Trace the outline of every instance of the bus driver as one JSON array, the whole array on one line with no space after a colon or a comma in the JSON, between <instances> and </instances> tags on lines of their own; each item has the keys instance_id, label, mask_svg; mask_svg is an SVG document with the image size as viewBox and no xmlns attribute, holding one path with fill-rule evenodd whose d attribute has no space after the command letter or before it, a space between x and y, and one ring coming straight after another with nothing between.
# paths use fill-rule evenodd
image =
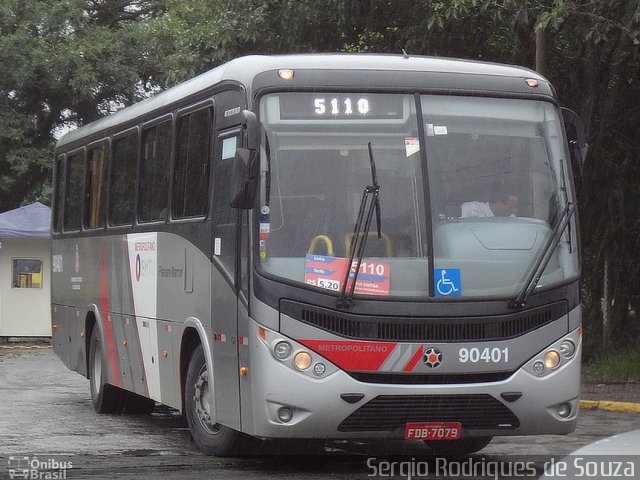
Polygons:
<instances>
[{"instance_id":1,"label":"bus driver","mask_svg":"<svg viewBox=\"0 0 640 480\"><path fill-rule=\"evenodd\" d=\"M466 202L461 205L461 217L497 217L516 216L518 202L518 198L511 190L500 187L492 191L489 202L484 202L474 201Z\"/></svg>"}]
</instances>

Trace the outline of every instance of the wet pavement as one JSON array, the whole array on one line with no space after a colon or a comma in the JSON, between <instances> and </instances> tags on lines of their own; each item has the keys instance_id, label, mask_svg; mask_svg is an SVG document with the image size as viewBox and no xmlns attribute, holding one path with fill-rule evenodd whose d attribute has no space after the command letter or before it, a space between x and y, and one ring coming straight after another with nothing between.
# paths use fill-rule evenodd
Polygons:
<instances>
[{"instance_id":1,"label":"wet pavement","mask_svg":"<svg viewBox=\"0 0 640 480\"><path fill-rule=\"evenodd\" d=\"M199 453L192 442L182 416L170 409L159 406L148 416L122 415L99 415L92 409L88 380L66 369L50 348L26 349L0 348L0 478L33 478L33 470L41 478L133 478L137 480L161 478L259 479L270 478L341 479L390 477L409 478L408 472L380 470L376 465L396 459L411 461L430 457L428 448L419 443L395 442L382 444L287 442L268 444L256 457L233 459L206 457ZM494 439L490 445L473 457L477 461L493 460L503 462L527 459L539 459L554 455L564 455L599 438L640 428L640 415L595 410L581 412L576 432L566 436L504 437ZM631 397L622 395L622 400L631 401Z\"/></svg>"}]
</instances>

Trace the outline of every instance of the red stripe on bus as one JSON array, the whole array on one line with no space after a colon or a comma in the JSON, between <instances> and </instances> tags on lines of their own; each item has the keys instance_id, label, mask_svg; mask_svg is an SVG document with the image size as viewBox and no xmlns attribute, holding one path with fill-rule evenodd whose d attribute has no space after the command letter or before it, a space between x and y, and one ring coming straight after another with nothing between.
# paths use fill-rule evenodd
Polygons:
<instances>
[{"instance_id":1,"label":"red stripe on bus","mask_svg":"<svg viewBox=\"0 0 640 480\"><path fill-rule=\"evenodd\" d=\"M421 358L423 354L423 348L421 345L416 352L403 369L403 371L408 372L412 371L415 367Z\"/></svg>"},{"instance_id":2,"label":"red stripe on bus","mask_svg":"<svg viewBox=\"0 0 640 480\"><path fill-rule=\"evenodd\" d=\"M101 249L100 258L100 274L102 319L105 347L110 373L109 377L112 383L116 386L121 386L120 370L118 360L111 322L106 317L110 311L109 299L108 282L105 252Z\"/></svg>"},{"instance_id":3,"label":"red stripe on bus","mask_svg":"<svg viewBox=\"0 0 640 480\"><path fill-rule=\"evenodd\" d=\"M378 371L384 362L398 344L391 342L345 341L319 340L306 340L297 340L343 369L349 371Z\"/></svg>"}]
</instances>

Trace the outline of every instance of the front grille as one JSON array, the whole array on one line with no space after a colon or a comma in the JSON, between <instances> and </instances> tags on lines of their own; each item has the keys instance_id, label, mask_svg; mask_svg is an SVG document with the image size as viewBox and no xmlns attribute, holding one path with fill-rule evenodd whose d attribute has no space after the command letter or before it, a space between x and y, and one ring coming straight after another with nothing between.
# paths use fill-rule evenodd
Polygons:
<instances>
[{"instance_id":1,"label":"front grille","mask_svg":"<svg viewBox=\"0 0 640 480\"><path fill-rule=\"evenodd\" d=\"M521 336L556 320L567 314L566 302L559 302L529 310L505 315L473 317L374 317L347 313L286 300L281 301L281 312L295 319L340 336L356 339L391 341L447 342L504 340Z\"/></svg>"},{"instance_id":2,"label":"front grille","mask_svg":"<svg viewBox=\"0 0 640 480\"><path fill-rule=\"evenodd\" d=\"M509 378L514 372L479 373L469 374L401 374L381 372L347 372L353 379L366 383L395 384L409 384L432 385L482 383L503 381Z\"/></svg>"},{"instance_id":3,"label":"front grille","mask_svg":"<svg viewBox=\"0 0 640 480\"><path fill-rule=\"evenodd\" d=\"M407 422L460 422L465 429L480 430L510 430L518 428L520 424L518 419L509 408L493 397L487 394L474 394L470 395L383 395L375 398L364 405L349 416L338 426L338 430L342 432L392 431L399 428L403 428Z\"/></svg>"}]
</instances>

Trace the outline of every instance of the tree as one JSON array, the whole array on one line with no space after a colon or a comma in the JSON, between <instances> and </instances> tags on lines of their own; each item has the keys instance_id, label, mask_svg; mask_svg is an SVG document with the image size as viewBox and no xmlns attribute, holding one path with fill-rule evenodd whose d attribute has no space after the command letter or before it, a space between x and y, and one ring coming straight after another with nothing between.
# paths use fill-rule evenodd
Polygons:
<instances>
[{"instance_id":1,"label":"tree","mask_svg":"<svg viewBox=\"0 0 640 480\"><path fill-rule=\"evenodd\" d=\"M143 53L149 49L137 23L163 13L160 1L94 0L35 0L31 1L7 0L0 7L0 63L3 67L3 74L0 78L0 96L2 103L0 114L0 211L17 207L24 201L40 200L47 202L50 194L52 151L56 133L67 126L90 121L122 104L127 104L146 95L152 88L148 81L158 70L146 61Z\"/></svg>"}]
</instances>

